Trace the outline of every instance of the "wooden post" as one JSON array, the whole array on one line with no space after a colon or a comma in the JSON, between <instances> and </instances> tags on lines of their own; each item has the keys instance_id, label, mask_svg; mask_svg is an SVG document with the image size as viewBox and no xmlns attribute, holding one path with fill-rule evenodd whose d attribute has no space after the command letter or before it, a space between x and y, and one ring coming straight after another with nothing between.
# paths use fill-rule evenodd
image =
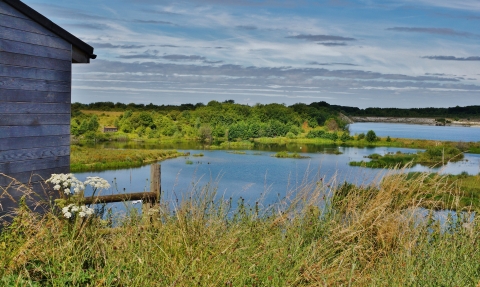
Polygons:
<instances>
[{"instance_id":1,"label":"wooden post","mask_svg":"<svg viewBox=\"0 0 480 287\"><path fill-rule=\"evenodd\" d=\"M150 186L150 192L155 192L157 195L157 203L160 199L161 191L161 165L159 164L153 164L151 165L150 178L151 183Z\"/></svg>"},{"instance_id":2,"label":"wooden post","mask_svg":"<svg viewBox=\"0 0 480 287\"><path fill-rule=\"evenodd\" d=\"M148 213L151 207L155 206L160 201L161 189L161 165L159 164L153 164L151 165L150 176L150 192L155 194L156 195L154 201L153 199L147 200L143 202L142 212L144 216L148 216Z\"/></svg>"}]
</instances>

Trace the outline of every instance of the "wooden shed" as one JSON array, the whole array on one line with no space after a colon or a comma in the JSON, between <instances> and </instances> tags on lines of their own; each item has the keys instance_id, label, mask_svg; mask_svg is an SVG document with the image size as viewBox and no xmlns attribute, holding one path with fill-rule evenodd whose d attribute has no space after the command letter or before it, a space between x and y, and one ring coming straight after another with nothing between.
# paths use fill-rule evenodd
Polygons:
<instances>
[{"instance_id":1,"label":"wooden shed","mask_svg":"<svg viewBox=\"0 0 480 287\"><path fill-rule=\"evenodd\" d=\"M70 124L71 102L71 63L88 63L97 56L93 54L93 48L57 25L19 0L0 0L0 172L14 178L23 183L31 183L35 185L41 178L46 179L53 173L68 173L70 162ZM12 180L4 176L0 176L0 187L11 185ZM1 198L2 208L6 209L6 200Z\"/></svg>"}]
</instances>

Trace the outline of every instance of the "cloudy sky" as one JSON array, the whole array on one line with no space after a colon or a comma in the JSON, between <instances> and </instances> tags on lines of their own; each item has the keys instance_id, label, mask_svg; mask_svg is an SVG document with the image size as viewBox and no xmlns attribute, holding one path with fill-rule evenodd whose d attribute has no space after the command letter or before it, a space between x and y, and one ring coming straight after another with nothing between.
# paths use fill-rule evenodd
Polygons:
<instances>
[{"instance_id":1,"label":"cloudy sky","mask_svg":"<svg viewBox=\"0 0 480 287\"><path fill-rule=\"evenodd\" d=\"M23 1L73 34L93 46L98 57L88 65L74 65L73 72L72 100L85 103L104 101L131 103L175 104L233 100L238 103L251 104L272 102L290 104L301 102L307 103L323 101L333 104L362 107L437 107L480 105L480 0L474 0L186 0L84 0L80 1L36 0Z\"/></svg>"}]
</instances>

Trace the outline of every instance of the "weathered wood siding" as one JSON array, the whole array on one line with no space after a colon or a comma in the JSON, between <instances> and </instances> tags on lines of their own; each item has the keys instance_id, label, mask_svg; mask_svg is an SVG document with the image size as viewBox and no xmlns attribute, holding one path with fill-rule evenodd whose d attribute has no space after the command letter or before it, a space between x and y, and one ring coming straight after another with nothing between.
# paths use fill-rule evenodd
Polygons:
<instances>
[{"instance_id":1,"label":"weathered wood siding","mask_svg":"<svg viewBox=\"0 0 480 287\"><path fill-rule=\"evenodd\" d=\"M70 143L70 112L72 45L10 6L2 0L0 0L0 172L12 177L24 183L48 178L52 173L69 173ZM0 176L0 186L5 186L11 183L10 179Z\"/></svg>"}]
</instances>

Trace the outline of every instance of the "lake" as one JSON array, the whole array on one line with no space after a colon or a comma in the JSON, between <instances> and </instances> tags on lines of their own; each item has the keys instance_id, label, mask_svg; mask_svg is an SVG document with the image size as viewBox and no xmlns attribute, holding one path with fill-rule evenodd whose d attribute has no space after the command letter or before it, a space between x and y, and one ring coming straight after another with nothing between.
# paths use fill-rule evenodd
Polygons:
<instances>
[{"instance_id":1,"label":"lake","mask_svg":"<svg viewBox=\"0 0 480 287\"><path fill-rule=\"evenodd\" d=\"M336 185L346 181L357 184L367 184L376 178L381 178L386 171L379 169L372 169L349 166L349 162L362 160L364 156L374 153L382 154L399 151L406 152L417 152L412 149L384 147L365 148L347 147L328 147L322 146L310 147L308 152L300 153L311 158L303 159L286 159L271 157L276 152L271 150L285 150L286 146L267 145L264 150L249 150L242 154L236 154L231 151L219 150L212 151L196 150L181 150L191 152L190 156L166 160L161 163L163 198L172 202L179 201L190 193L194 188L200 188L209 184L217 189L219 194L236 199L243 197L248 203L253 203L263 198L263 204L267 205L276 201L297 188L301 187L303 183L320 182L327 184ZM97 172L76 173L76 177L83 181L87 176L97 175L106 179L115 185L108 193L145 191L149 189L149 166L137 168ZM410 171L436 171L455 174L465 171L472 175L480 172L480 155L472 154L466 154L463 161L455 163L449 163L440 169L431 169L418 165L410 169ZM294 146L290 144L288 149L294 149L300 152L307 149L304 145L299 144ZM191 155L203 152L204 157L195 157ZM123 209L123 204L115 204L115 208ZM334 150L343 152L339 155L331 154ZM189 160L193 164L186 164Z\"/></svg>"},{"instance_id":2,"label":"lake","mask_svg":"<svg viewBox=\"0 0 480 287\"><path fill-rule=\"evenodd\" d=\"M370 130L375 131L376 135L381 137L402 138L421 139L451 141L475 142L480 141L480 127L470 127L448 126L413 125L412 124L392 123L354 123L350 125L350 132L353 136L355 134L366 133Z\"/></svg>"}]
</instances>

